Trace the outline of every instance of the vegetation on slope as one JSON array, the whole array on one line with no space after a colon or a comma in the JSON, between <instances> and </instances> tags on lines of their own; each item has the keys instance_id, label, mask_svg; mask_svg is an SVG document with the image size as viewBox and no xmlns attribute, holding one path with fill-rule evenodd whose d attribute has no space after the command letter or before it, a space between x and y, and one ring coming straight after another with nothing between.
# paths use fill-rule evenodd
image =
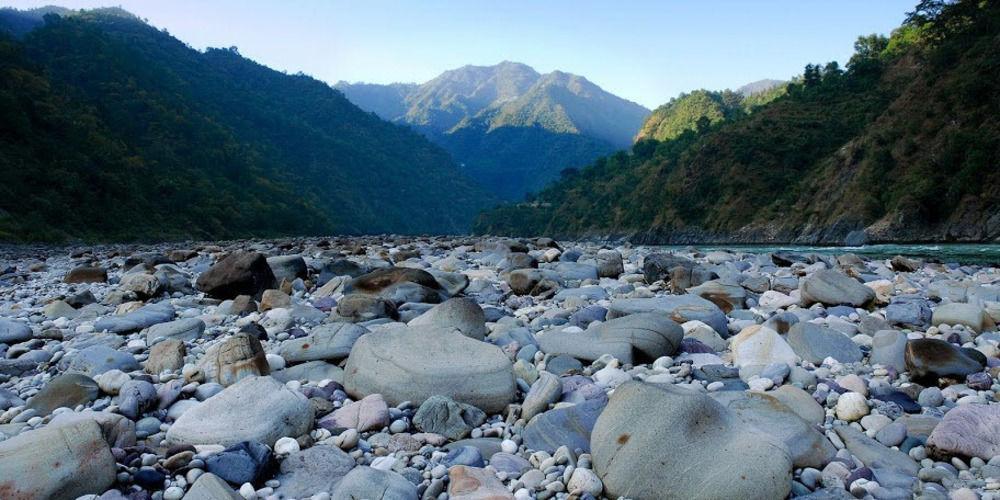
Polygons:
<instances>
[{"instance_id":1,"label":"vegetation on slope","mask_svg":"<svg viewBox=\"0 0 1000 500\"><path fill-rule=\"evenodd\" d=\"M639 140L630 153L618 152L559 180L526 203L502 206L479 217L477 232L529 235L631 235L635 240L657 242L727 241L747 242L776 241L839 243L849 240L982 240L1000 237L1000 169L996 168L1000 154L1000 86L996 77L1000 68L1000 10L995 2L924 0L891 38L869 36L860 38L846 72L833 63L822 66L808 65L802 78L787 87L788 93L746 115L686 129L669 141Z\"/></svg>"}]
</instances>

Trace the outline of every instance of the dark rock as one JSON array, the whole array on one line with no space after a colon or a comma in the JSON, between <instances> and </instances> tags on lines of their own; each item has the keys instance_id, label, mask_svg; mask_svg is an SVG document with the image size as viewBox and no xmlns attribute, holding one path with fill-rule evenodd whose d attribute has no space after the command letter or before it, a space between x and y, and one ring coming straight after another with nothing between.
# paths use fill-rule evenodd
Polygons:
<instances>
[{"instance_id":1,"label":"dark rock","mask_svg":"<svg viewBox=\"0 0 1000 500\"><path fill-rule=\"evenodd\" d=\"M259 442L245 441L232 446L220 453L210 456L206 461L207 470L234 485L241 485L247 482L253 482L262 476L270 464L272 456L271 450L265 445Z\"/></svg>"},{"instance_id":2,"label":"dark rock","mask_svg":"<svg viewBox=\"0 0 1000 500\"><path fill-rule=\"evenodd\" d=\"M197 289L214 298L223 299L231 299L241 295L259 296L266 289L275 288L275 277L264 255L254 252L245 252L241 251L231 254L214 265L199 276L196 282Z\"/></svg>"},{"instance_id":3,"label":"dark rock","mask_svg":"<svg viewBox=\"0 0 1000 500\"><path fill-rule=\"evenodd\" d=\"M905 363L915 380L920 381L936 382L938 378L947 377L963 379L968 375L984 370L985 363L969 350L963 349L941 340L933 339L916 339L908 342L905 353Z\"/></svg>"}]
</instances>

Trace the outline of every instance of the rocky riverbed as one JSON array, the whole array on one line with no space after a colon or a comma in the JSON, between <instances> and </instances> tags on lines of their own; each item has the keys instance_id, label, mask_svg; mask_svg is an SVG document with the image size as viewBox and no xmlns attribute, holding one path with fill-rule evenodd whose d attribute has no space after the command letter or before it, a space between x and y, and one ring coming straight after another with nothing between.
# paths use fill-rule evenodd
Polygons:
<instances>
[{"instance_id":1,"label":"rocky riverbed","mask_svg":"<svg viewBox=\"0 0 1000 500\"><path fill-rule=\"evenodd\" d=\"M283 498L306 499L751 498L1000 499L1000 364L996 323L1000 318L1000 268L913 260L788 253L760 254L565 243L549 240L371 237L46 249L4 249L0 262L0 498L194 499Z\"/></svg>"}]
</instances>

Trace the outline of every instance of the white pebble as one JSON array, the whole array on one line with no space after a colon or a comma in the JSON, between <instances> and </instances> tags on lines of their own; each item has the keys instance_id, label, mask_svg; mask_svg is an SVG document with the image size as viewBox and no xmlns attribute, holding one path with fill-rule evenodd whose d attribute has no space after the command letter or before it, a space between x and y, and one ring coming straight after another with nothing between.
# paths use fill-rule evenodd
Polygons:
<instances>
[{"instance_id":1,"label":"white pebble","mask_svg":"<svg viewBox=\"0 0 1000 500\"><path fill-rule=\"evenodd\" d=\"M274 449L275 454L280 455L286 455L300 451L300 446L296 439L289 437L282 437L275 442Z\"/></svg>"}]
</instances>

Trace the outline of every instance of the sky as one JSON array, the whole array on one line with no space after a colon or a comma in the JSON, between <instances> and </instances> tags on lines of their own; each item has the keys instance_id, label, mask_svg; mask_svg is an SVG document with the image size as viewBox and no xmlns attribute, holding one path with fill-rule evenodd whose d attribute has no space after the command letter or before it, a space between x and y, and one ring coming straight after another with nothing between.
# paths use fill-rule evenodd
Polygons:
<instances>
[{"instance_id":1,"label":"sky","mask_svg":"<svg viewBox=\"0 0 1000 500\"><path fill-rule=\"evenodd\" d=\"M556 69L582 75L612 93L653 108L683 92L701 88L720 90L767 78L786 79L801 73L806 63L847 62L859 34L888 33L900 24L918 0L501 0L270 0L0 0L0 6L30 8L53 4L75 9L119 5L196 48L237 46L241 54L267 66L292 73L300 71L333 84L338 81L383 83L428 81L444 71L468 64L489 65L506 60L526 63L543 73Z\"/></svg>"}]
</instances>

